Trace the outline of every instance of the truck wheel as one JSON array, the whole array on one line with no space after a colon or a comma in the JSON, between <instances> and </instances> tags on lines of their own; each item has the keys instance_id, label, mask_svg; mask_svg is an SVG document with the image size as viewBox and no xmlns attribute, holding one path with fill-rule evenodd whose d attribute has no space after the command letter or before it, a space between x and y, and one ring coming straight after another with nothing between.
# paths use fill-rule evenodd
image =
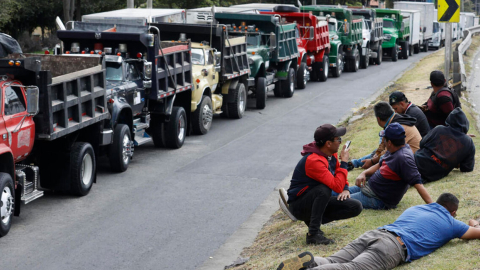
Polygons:
<instances>
[{"instance_id":1,"label":"truck wheel","mask_svg":"<svg viewBox=\"0 0 480 270\"><path fill-rule=\"evenodd\" d=\"M82 142L74 143L70 153L70 160L69 177L66 179L70 179L71 187L71 193L80 196L84 196L88 194L93 184L95 176L96 170L96 165L95 154L93 148L90 143Z\"/></svg>"},{"instance_id":2,"label":"truck wheel","mask_svg":"<svg viewBox=\"0 0 480 270\"><path fill-rule=\"evenodd\" d=\"M127 170L133 154L133 144L131 138L131 134L128 125L122 124L118 124L114 130L114 134L113 143L109 147L109 157L111 169L116 172L123 172Z\"/></svg>"},{"instance_id":3,"label":"truck wheel","mask_svg":"<svg viewBox=\"0 0 480 270\"><path fill-rule=\"evenodd\" d=\"M426 41L424 41L423 46L423 50L421 51L425 52L428 52L428 42Z\"/></svg>"},{"instance_id":4,"label":"truck wheel","mask_svg":"<svg viewBox=\"0 0 480 270\"><path fill-rule=\"evenodd\" d=\"M332 76L335 77L340 77L341 73L342 74L344 67L344 61L343 54L339 53L341 54L337 54L336 68L335 66L333 69Z\"/></svg>"},{"instance_id":5,"label":"truck wheel","mask_svg":"<svg viewBox=\"0 0 480 270\"><path fill-rule=\"evenodd\" d=\"M392 56L392 61L395 62L398 60L398 49L396 44L392 49L391 58Z\"/></svg>"},{"instance_id":6,"label":"truck wheel","mask_svg":"<svg viewBox=\"0 0 480 270\"><path fill-rule=\"evenodd\" d=\"M295 72L293 68L290 68L288 74L287 80L283 80L282 83L281 89L283 93L283 96L289 98L293 96L295 88L294 83L295 76Z\"/></svg>"},{"instance_id":7,"label":"truck wheel","mask_svg":"<svg viewBox=\"0 0 480 270\"><path fill-rule=\"evenodd\" d=\"M409 45L409 56L412 56L413 54L413 49L414 51L413 46L412 44L410 47Z\"/></svg>"},{"instance_id":8,"label":"truck wheel","mask_svg":"<svg viewBox=\"0 0 480 270\"><path fill-rule=\"evenodd\" d=\"M11 227L15 204L14 205L15 199L15 193L13 181L9 173L0 173L0 204L1 202L0 211L0 237L7 235Z\"/></svg>"},{"instance_id":9,"label":"truck wheel","mask_svg":"<svg viewBox=\"0 0 480 270\"><path fill-rule=\"evenodd\" d=\"M307 82L307 72L308 72L306 63L302 62L299 67L297 73L297 78L296 76L297 82L297 89L305 89Z\"/></svg>"},{"instance_id":10,"label":"truck wheel","mask_svg":"<svg viewBox=\"0 0 480 270\"><path fill-rule=\"evenodd\" d=\"M193 114L192 124L193 124L192 128L194 133L199 135L203 135L207 133L211 127L213 119L212 101L210 97L204 95L199 105Z\"/></svg>"},{"instance_id":11,"label":"truck wheel","mask_svg":"<svg viewBox=\"0 0 480 270\"><path fill-rule=\"evenodd\" d=\"M370 50L369 48L365 48L365 55L362 55L360 61L360 66L363 70L364 69L368 68L370 61Z\"/></svg>"},{"instance_id":12,"label":"truck wheel","mask_svg":"<svg viewBox=\"0 0 480 270\"><path fill-rule=\"evenodd\" d=\"M383 57L383 50L381 46L381 44L379 44L379 48L377 54L377 58L374 59L374 63L377 65L380 65L382 63Z\"/></svg>"},{"instance_id":13,"label":"truck wheel","mask_svg":"<svg viewBox=\"0 0 480 270\"><path fill-rule=\"evenodd\" d=\"M350 59L350 66L349 71L353 72L357 72L359 68L360 64L360 55L358 49L354 49L354 57L351 61Z\"/></svg>"},{"instance_id":14,"label":"truck wheel","mask_svg":"<svg viewBox=\"0 0 480 270\"><path fill-rule=\"evenodd\" d=\"M276 83L275 81L274 96L277 97L282 97L281 86L281 81L277 81Z\"/></svg>"},{"instance_id":15,"label":"truck wheel","mask_svg":"<svg viewBox=\"0 0 480 270\"><path fill-rule=\"evenodd\" d=\"M318 76L320 81L323 82L324 82L328 79L329 67L329 57L326 55L324 55L322 63L317 63L319 64L317 68L316 67L316 72L318 72L319 76Z\"/></svg>"},{"instance_id":16,"label":"truck wheel","mask_svg":"<svg viewBox=\"0 0 480 270\"><path fill-rule=\"evenodd\" d=\"M231 94L234 96L235 101L232 103L228 103L228 105L229 117L235 119L240 119L243 117L245 110L246 106L247 96L245 88L245 85L242 83L238 83L237 87L233 90Z\"/></svg>"},{"instance_id":17,"label":"truck wheel","mask_svg":"<svg viewBox=\"0 0 480 270\"><path fill-rule=\"evenodd\" d=\"M174 106L172 110L172 115L171 113L170 122L166 123L165 132L165 139L166 147L174 149L177 149L182 147L184 143L186 135L187 124L187 120L186 113L183 107Z\"/></svg>"},{"instance_id":18,"label":"truck wheel","mask_svg":"<svg viewBox=\"0 0 480 270\"><path fill-rule=\"evenodd\" d=\"M414 50L413 50L415 54L418 54L420 50L420 47L419 46L421 45L417 44L415 45L414 46Z\"/></svg>"},{"instance_id":19,"label":"truck wheel","mask_svg":"<svg viewBox=\"0 0 480 270\"><path fill-rule=\"evenodd\" d=\"M267 89L266 78L262 77L258 77L256 83L256 108L259 109L264 109L266 105L267 95Z\"/></svg>"},{"instance_id":20,"label":"truck wheel","mask_svg":"<svg viewBox=\"0 0 480 270\"><path fill-rule=\"evenodd\" d=\"M405 41L401 43L401 47L402 49L401 54L401 58L406 60L407 58L408 60L409 54L409 46L407 41Z\"/></svg>"},{"instance_id":21,"label":"truck wheel","mask_svg":"<svg viewBox=\"0 0 480 270\"><path fill-rule=\"evenodd\" d=\"M153 115L151 117L150 126L147 130L147 132L151 137L156 148L161 148L166 147L165 136L165 129L164 131L165 124L157 117Z\"/></svg>"}]
</instances>

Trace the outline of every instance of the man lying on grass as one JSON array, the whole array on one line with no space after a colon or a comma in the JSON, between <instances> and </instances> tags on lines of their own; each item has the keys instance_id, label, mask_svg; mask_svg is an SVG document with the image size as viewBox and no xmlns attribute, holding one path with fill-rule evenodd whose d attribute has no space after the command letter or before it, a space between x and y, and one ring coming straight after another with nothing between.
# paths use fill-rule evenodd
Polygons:
<instances>
[{"instance_id":1,"label":"man lying on grass","mask_svg":"<svg viewBox=\"0 0 480 270\"><path fill-rule=\"evenodd\" d=\"M433 252L454 238L469 239L480 239L480 233L479 222L475 220L470 220L468 225L455 219L459 203L458 199L452 193L442 193L435 203L410 207L393 223L365 233L338 252L326 258L313 256L310 252L304 252L296 257L283 261L277 269L288 270L308 269L315 270L338 269L356 269L360 270L391 269L403 263L418 259Z\"/></svg>"},{"instance_id":2,"label":"man lying on grass","mask_svg":"<svg viewBox=\"0 0 480 270\"><path fill-rule=\"evenodd\" d=\"M416 166L414 157L409 145L405 143L405 131L402 125L398 123L392 123L385 129L384 138L385 146L387 150L381 161L363 172L356 178L356 186L349 187L350 194L349 197L360 201L364 209L388 209L395 208L401 200L409 187L410 186L415 187L422 198L427 204L433 201L423 185L421 176ZM367 183L367 177L370 177Z\"/></svg>"}]
</instances>

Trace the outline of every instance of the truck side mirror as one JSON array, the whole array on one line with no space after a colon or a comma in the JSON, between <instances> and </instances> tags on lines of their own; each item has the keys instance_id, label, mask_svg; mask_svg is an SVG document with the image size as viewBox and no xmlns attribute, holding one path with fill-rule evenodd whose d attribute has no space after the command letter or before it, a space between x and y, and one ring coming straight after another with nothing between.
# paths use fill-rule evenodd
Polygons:
<instances>
[{"instance_id":1,"label":"truck side mirror","mask_svg":"<svg viewBox=\"0 0 480 270\"><path fill-rule=\"evenodd\" d=\"M152 71L152 62L146 62L145 60L144 65L144 70L145 78L147 79L151 79Z\"/></svg>"},{"instance_id":2,"label":"truck side mirror","mask_svg":"<svg viewBox=\"0 0 480 270\"><path fill-rule=\"evenodd\" d=\"M37 114L39 109L39 91L38 87L34 86L29 86L26 88L27 94L27 113L31 116L33 116Z\"/></svg>"},{"instance_id":3,"label":"truck side mirror","mask_svg":"<svg viewBox=\"0 0 480 270\"><path fill-rule=\"evenodd\" d=\"M272 51L276 49L277 45L276 37L274 33L270 33L270 48L269 46L270 51Z\"/></svg>"},{"instance_id":4,"label":"truck side mirror","mask_svg":"<svg viewBox=\"0 0 480 270\"><path fill-rule=\"evenodd\" d=\"M441 32L444 32L444 29L441 29Z\"/></svg>"},{"instance_id":5,"label":"truck side mirror","mask_svg":"<svg viewBox=\"0 0 480 270\"><path fill-rule=\"evenodd\" d=\"M214 65L214 71L217 73L221 72L221 66L220 65L216 65L215 67Z\"/></svg>"},{"instance_id":6,"label":"truck side mirror","mask_svg":"<svg viewBox=\"0 0 480 270\"><path fill-rule=\"evenodd\" d=\"M216 52L214 52L215 64L216 66L220 67L221 57L221 52L214 51Z\"/></svg>"},{"instance_id":7,"label":"truck side mirror","mask_svg":"<svg viewBox=\"0 0 480 270\"><path fill-rule=\"evenodd\" d=\"M312 26L308 29L310 30L309 35L309 39L310 41L314 39L315 30L313 26Z\"/></svg>"},{"instance_id":8,"label":"truck side mirror","mask_svg":"<svg viewBox=\"0 0 480 270\"><path fill-rule=\"evenodd\" d=\"M423 30L424 34L426 31L426 27L424 27Z\"/></svg>"},{"instance_id":9,"label":"truck side mirror","mask_svg":"<svg viewBox=\"0 0 480 270\"><path fill-rule=\"evenodd\" d=\"M405 27L405 23L403 21L401 24L401 31L404 31Z\"/></svg>"}]
</instances>

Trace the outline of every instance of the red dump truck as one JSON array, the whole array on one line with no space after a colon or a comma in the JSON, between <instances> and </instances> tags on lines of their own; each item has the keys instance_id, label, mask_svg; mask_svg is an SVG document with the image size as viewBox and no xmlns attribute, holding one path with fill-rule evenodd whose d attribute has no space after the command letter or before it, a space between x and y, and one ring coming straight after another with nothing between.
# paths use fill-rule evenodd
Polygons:
<instances>
[{"instance_id":1,"label":"red dump truck","mask_svg":"<svg viewBox=\"0 0 480 270\"><path fill-rule=\"evenodd\" d=\"M298 26L299 32L297 36L297 42L300 55L298 59L297 84L297 88L305 88L306 83L309 79L313 81L326 81L328 77L329 63L328 54L330 50L329 33L327 21L320 20L315 16L310 13L300 12L298 8L290 6L279 5L274 8L272 12L261 11L262 14L277 14L284 20L288 22L296 22Z\"/></svg>"}]
</instances>

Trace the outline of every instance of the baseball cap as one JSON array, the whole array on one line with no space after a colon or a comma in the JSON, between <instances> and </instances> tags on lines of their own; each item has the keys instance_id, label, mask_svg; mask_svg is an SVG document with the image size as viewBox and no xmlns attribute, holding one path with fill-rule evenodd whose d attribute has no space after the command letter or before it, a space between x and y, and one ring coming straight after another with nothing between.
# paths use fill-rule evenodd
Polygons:
<instances>
[{"instance_id":1,"label":"baseball cap","mask_svg":"<svg viewBox=\"0 0 480 270\"><path fill-rule=\"evenodd\" d=\"M314 134L314 138L316 142L322 143L335 137L339 137L345 135L346 133L346 129L345 127L341 127L337 128L334 126L330 124L325 124L320 126L316 129L316 130Z\"/></svg>"},{"instance_id":2,"label":"baseball cap","mask_svg":"<svg viewBox=\"0 0 480 270\"><path fill-rule=\"evenodd\" d=\"M406 137L404 128L398 123L392 123L386 127L383 137L388 137L386 138L394 140L399 139L403 139Z\"/></svg>"},{"instance_id":3,"label":"baseball cap","mask_svg":"<svg viewBox=\"0 0 480 270\"><path fill-rule=\"evenodd\" d=\"M389 104L392 105L393 105L399 102L403 101L407 101L407 99L405 95L401 92L400 91L396 91L392 93L391 93L389 97Z\"/></svg>"},{"instance_id":4,"label":"baseball cap","mask_svg":"<svg viewBox=\"0 0 480 270\"><path fill-rule=\"evenodd\" d=\"M442 72L438 70L433 70L430 75L430 79L431 83L435 85L435 86L439 86L444 85L445 81L445 77L443 73L444 72Z\"/></svg>"}]
</instances>

